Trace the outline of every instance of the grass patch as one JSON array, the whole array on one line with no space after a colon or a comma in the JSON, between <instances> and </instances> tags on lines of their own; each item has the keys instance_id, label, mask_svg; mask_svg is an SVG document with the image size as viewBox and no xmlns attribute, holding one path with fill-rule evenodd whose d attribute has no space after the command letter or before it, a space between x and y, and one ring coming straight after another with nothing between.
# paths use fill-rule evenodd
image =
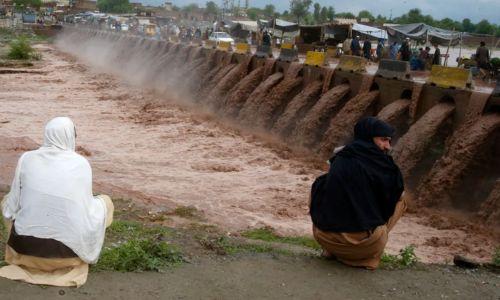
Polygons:
<instances>
[{"instance_id":1,"label":"grass patch","mask_svg":"<svg viewBox=\"0 0 500 300\"><path fill-rule=\"evenodd\" d=\"M38 60L41 58L40 54L35 51L31 46L30 42L25 36L21 36L11 41L9 45L10 49L7 54L7 58L15 60L28 60L33 59Z\"/></svg>"},{"instance_id":2,"label":"grass patch","mask_svg":"<svg viewBox=\"0 0 500 300\"><path fill-rule=\"evenodd\" d=\"M174 214L181 217L186 218L195 218L199 216L198 211L194 206L180 206L176 208L175 209L173 213Z\"/></svg>"},{"instance_id":3,"label":"grass patch","mask_svg":"<svg viewBox=\"0 0 500 300\"><path fill-rule=\"evenodd\" d=\"M400 252L398 255L394 255L383 253L381 260L381 267L389 269L400 269L405 268L412 267L416 265L418 261L418 259L414 252L416 246L410 245L400 250Z\"/></svg>"},{"instance_id":4,"label":"grass patch","mask_svg":"<svg viewBox=\"0 0 500 300\"><path fill-rule=\"evenodd\" d=\"M270 245L255 244L247 243L243 243L227 237L223 236L208 237L204 236L206 237L198 238L199 242L205 249L213 251L220 255L232 255L245 252L256 253L274 253L288 255L292 253L289 251L275 248Z\"/></svg>"},{"instance_id":5,"label":"grass patch","mask_svg":"<svg viewBox=\"0 0 500 300\"><path fill-rule=\"evenodd\" d=\"M184 261L182 254L176 247L166 242L157 240L145 239L133 239L114 247L104 248L97 264L91 267L93 270L102 271L102 270L126 272L149 271L160 271L164 268L180 264Z\"/></svg>"},{"instance_id":6,"label":"grass patch","mask_svg":"<svg viewBox=\"0 0 500 300\"><path fill-rule=\"evenodd\" d=\"M182 254L175 246L165 241L165 238L171 235L171 229L161 226L153 225L147 226L135 221L131 221L115 220L106 231L106 241L99 260L97 264L92 266L92 270L99 271L105 270L126 272L137 271L160 271L161 269L179 264L184 261Z\"/></svg>"},{"instance_id":7,"label":"grass patch","mask_svg":"<svg viewBox=\"0 0 500 300\"><path fill-rule=\"evenodd\" d=\"M496 247L496 248L492 258L492 264L495 266L500 267L500 246Z\"/></svg>"},{"instance_id":8,"label":"grass patch","mask_svg":"<svg viewBox=\"0 0 500 300\"><path fill-rule=\"evenodd\" d=\"M310 248L317 250L321 250L321 246L313 239L308 237L283 237L276 234L273 229L268 227L260 228L246 231L241 234L244 237L251 239L260 240L270 242L286 243L287 244L297 245Z\"/></svg>"}]
</instances>

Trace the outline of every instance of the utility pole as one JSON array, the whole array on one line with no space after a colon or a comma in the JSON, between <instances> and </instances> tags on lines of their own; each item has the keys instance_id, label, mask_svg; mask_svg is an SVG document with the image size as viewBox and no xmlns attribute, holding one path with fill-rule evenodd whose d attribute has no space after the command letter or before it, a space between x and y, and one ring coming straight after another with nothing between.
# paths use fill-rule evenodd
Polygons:
<instances>
[{"instance_id":1,"label":"utility pole","mask_svg":"<svg viewBox=\"0 0 500 300\"><path fill-rule=\"evenodd\" d=\"M245 0L245 9L248 9L249 7L249 0Z\"/></svg>"}]
</instances>

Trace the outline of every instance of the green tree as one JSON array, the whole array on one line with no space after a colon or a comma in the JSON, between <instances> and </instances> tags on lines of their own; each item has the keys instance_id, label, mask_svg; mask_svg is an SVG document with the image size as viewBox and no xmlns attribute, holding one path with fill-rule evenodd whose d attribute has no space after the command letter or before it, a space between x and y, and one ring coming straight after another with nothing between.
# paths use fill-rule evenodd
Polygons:
<instances>
[{"instance_id":1,"label":"green tree","mask_svg":"<svg viewBox=\"0 0 500 300\"><path fill-rule=\"evenodd\" d=\"M471 21L470 19L466 18L462 20L462 30L465 32L473 33L475 30L475 26Z\"/></svg>"},{"instance_id":2,"label":"green tree","mask_svg":"<svg viewBox=\"0 0 500 300\"><path fill-rule=\"evenodd\" d=\"M313 14L314 20L316 23L320 23L320 19L321 5L319 3L315 3L313 7Z\"/></svg>"},{"instance_id":3,"label":"green tree","mask_svg":"<svg viewBox=\"0 0 500 300\"><path fill-rule=\"evenodd\" d=\"M219 7L217 5L214 1L210 1L206 2L206 13L212 16L214 16L218 15L219 11Z\"/></svg>"},{"instance_id":4,"label":"green tree","mask_svg":"<svg viewBox=\"0 0 500 300\"><path fill-rule=\"evenodd\" d=\"M487 20L483 19L477 24L476 25L476 33L483 34L493 34L495 30L494 26L491 25Z\"/></svg>"},{"instance_id":5,"label":"green tree","mask_svg":"<svg viewBox=\"0 0 500 300\"><path fill-rule=\"evenodd\" d=\"M351 19L355 19L356 17L355 15L349 12L340 12L342 13L337 13L335 16L338 18L344 18Z\"/></svg>"},{"instance_id":6,"label":"green tree","mask_svg":"<svg viewBox=\"0 0 500 300\"><path fill-rule=\"evenodd\" d=\"M261 15L262 14L261 9L255 7L252 7L248 8L246 13L247 13L248 18L250 18L252 20L256 21Z\"/></svg>"},{"instance_id":7,"label":"green tree","mask_svg":"<svg viewBox=\"0 0 500 300\"><path fill-rule=\"evenodd\" d=\"M327 16L329 21L332 22L335 17L335 11L333 7L331 6L328 7L328 12Z\"/></svg>"},{"instance_id":8,"label":"green tree","mask_svg":"<svg viewBox=\"0 0 500 300\"><path fill-rule=\"evenodd\" d=\"M386 17L379 14L375 19L375 23L382 25L382 24L387 23L388 19Z\"/></svg>"},{"instance_id":9,"label":"green tree","mask_svg":"<svg viewBox=\"0 0 500 300\"><path fill-rule=\"evenodd\" d=\"M269 4L265 6L263 10L263 14L267 17L274 17L276 13L275 6L271 4Z\"/></svg>"},{"instance_id":10,"label":"green tree","mask_svg":"<svg viewBox=\"0 0 500 300\"><path fill-rule=\"evenodd\" d=\"M101 12L112 13L127 13L132 12L133 9L128 0L97 0L97 6Z\"/></svg>"},{"instance_id":11,"label":"green tree","mask_svg":"<svg viewBox=\"0 0 500 300\"><path fill-rule=\"evenodd\" d=\"M13 2L16 8L24 8L22 9L29 8L34 8L38 9L41 7L42 3L42 1L40 0L14 0Z\"/></svg>"},{"instance_id":12,"label":"green tree","mask_svg":"<svg viewBox=\"0 0 500 300\"><path fill-rule=\"evenodd\" d=\"M407 15L408 19L408 23L418 23L422 22L424 18L422 14L420 9L415 8L410 10Z\"/></svg>"},{"instance_id":13,"label":"green tree","mask_svg":"<svg viewBox=\"0 0 500 300\"><path fill-rule=\"evenodd\" d=\"M320 12L320 23L325 23L329 20L328 13L328 8L326 7L322 7L321 11Z\"/></svg>"},{"instance_id":14,"label":"green tree","mask_svg":"<svg viewBox=\"0 0 500 300\"><path fill-rule=\"evenodd\" d=\"M312 0L290 0L290 13L294 16L296 17L297 23L300 23L301 18L303 18L308 15L308 12L310 7L312 3Z\"/></svg>"},{"instance_id":15,"label":"green tree","mask_svg":"<svg viewBox=\"0 0 500 300\"><path fill-rule=\"evenodd\" d=\"M198 4L194 3L192 3L187 5L182 8L182 11L186 13L191 13L199 9L199 8Z\"/></svg>"},{"instance_id":16,"label":"green tree","mask_svg":"<svg viewBox=\"0 0 500 300\"><path fill-rule=\"evenodd\" d=\"M358 18L360 19L365 18L370 20L371 21L375 20L375 18L370 12L366 10L363 10L358 13Z\"/></svg>"}]
</instances>

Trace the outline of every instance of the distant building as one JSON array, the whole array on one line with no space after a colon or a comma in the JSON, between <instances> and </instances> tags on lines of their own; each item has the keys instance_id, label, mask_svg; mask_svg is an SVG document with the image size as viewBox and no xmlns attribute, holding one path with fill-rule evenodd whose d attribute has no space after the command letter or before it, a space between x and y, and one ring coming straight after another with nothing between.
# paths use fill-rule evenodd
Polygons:
<instances>
[{"instance_id":1,"label":"distant building","mask_svg":"<svg viewBox=\"0 0 500 300\"><path fill-rule=\"evenodd\" d=\"M165 10L167 11L171 11L173 10L173 6L172 2L168 1L166 1L164 5Z\"/></svg>"}]
</instances>

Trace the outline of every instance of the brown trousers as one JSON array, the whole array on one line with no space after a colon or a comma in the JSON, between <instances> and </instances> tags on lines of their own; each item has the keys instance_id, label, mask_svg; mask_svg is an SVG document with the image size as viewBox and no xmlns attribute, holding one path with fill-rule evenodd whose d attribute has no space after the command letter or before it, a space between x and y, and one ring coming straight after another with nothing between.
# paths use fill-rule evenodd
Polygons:
<instances>
[{"instance_id":1,"label":"brown trousers","mask_svg":"<svg viewBox=\"0 0 500 300\"><path fill-rule=\"evenodd\" d=\"M388 240L388 234L393 228L405 211L407 207L407 202L406 197L402 196L400 201L396 205L394 213L386 224L378 226L375 230L370 231L342 233L330 232L324 232L317 228L313 224L313 234L315 238L325 251L334 256L341 262L348 265L358 267L364 267L368 269L377 269L386 244Z\"/></svg>"}]
</instances>

